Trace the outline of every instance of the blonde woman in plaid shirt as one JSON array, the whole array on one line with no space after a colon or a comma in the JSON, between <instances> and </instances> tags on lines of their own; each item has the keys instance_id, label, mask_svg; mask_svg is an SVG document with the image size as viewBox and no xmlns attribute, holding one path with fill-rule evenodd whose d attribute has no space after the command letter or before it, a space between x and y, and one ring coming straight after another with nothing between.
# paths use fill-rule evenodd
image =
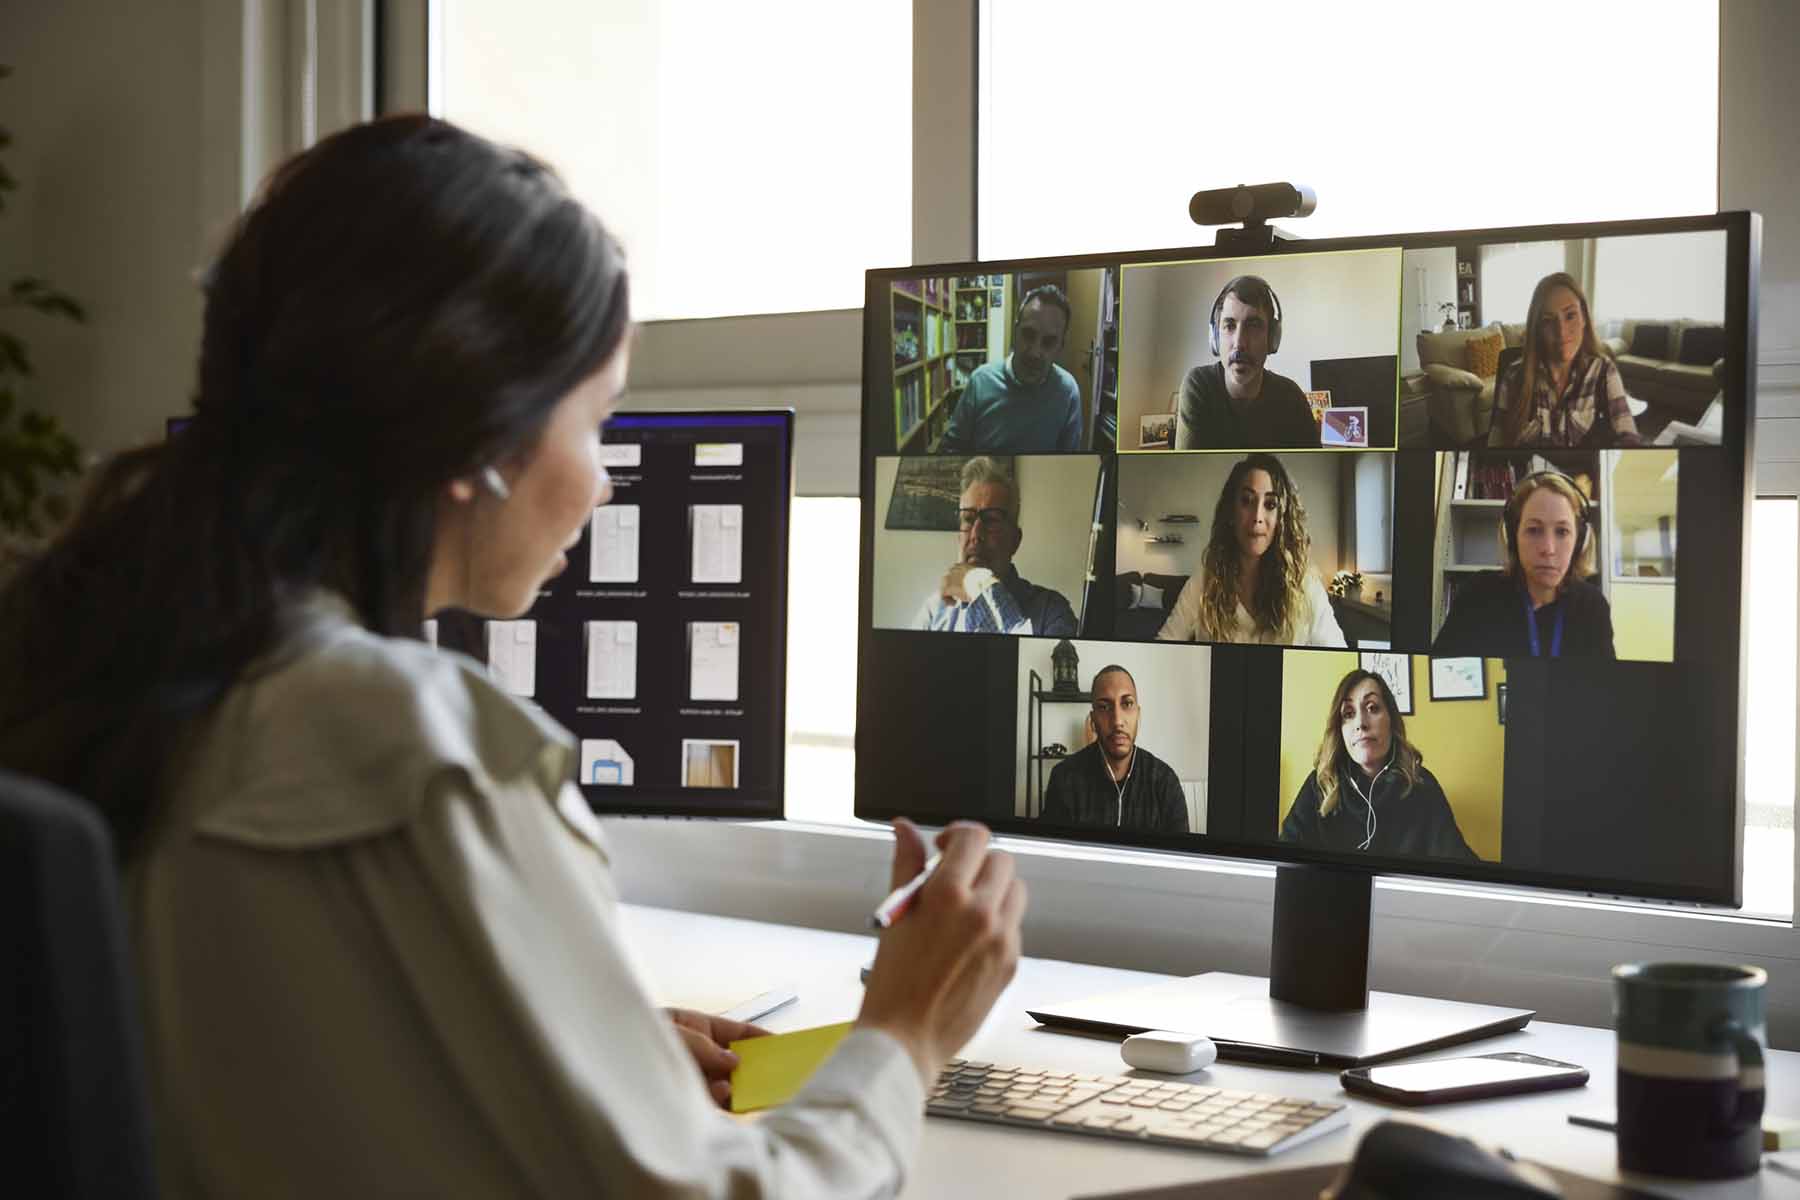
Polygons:
<instances>
[{"instance_id":1,"label":"blonde woman in plaid shirt","mask_svg":"<svg viewBox=\"0 0 1800 1200\"><path fill-rule=\"evenodd\" d=\"M1587 299L1572 276L1559 271L1543 278L1534 289L1528 309L1523 356L1495 385L1495 417L1490 432L1490 446L1633 446L1641 444L1620 374L1595 333Z\"/></svg>"}]
</instances>

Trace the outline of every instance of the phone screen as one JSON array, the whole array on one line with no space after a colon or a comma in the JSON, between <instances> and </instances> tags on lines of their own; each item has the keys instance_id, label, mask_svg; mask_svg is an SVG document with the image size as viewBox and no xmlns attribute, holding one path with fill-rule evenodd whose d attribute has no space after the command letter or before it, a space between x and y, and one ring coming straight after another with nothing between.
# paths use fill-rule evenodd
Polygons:
<instances>
[{"instance_id":1,"label":"phone screen","mask_svg":"<svg viewBox=\"0 0 1800 1200\"><path fill-rule=\"evenodd\" d=\"M1370 1082L1399 1091L1427 1092L1567 1074L1570 1068L1560 1065L1478 1057L1471 1057L1402 1065L1370 1067L1367 1071Z\"/></svg>"}]
</instances>

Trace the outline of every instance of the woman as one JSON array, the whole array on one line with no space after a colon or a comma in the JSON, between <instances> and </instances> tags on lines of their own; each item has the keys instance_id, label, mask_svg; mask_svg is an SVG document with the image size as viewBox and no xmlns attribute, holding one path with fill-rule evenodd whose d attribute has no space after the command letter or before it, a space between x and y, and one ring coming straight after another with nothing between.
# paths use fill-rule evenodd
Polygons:
<instances>
[{"instance_id":1,"label":"woman","mask_svg":"<svg viewBox=\"0 0 1800 1200\"><path fill-rule=\"evenodd\" d=\"M1388 857L1430 857L1479 861L1462 836L1440 784L1423 765L1422 755L1405 737L1404 720L1383 677L1361 669L1350 671L1336 687L1312 772L1307 776L1281 828L1279 840L1320 849L1363 852Z\"/></svg>"},{"instance_id":2,"label":"woman","mask_svg":"<svg viewBox=\"0 0 1800 1200\"><path fill-rule=\"evenodd\" d=\"M1159 640L1266 643L1341 647L1346 644L1323 586L1309 565L1310 540L1305 527L1305 512L1292 481L1280 460L1269 454L1252 454L1235 464L1216 502L1210 536L1199 572L1188 579L1157 636Z\"/></svg>"},{"instance_id":3,"label":"woman","mask_svg":"<svg viewBox=\"0 0 1800 1200\"><path fill-rule=\"evenodd\" d=\"M1516 487L1502 514L1501 540L1506 569L1468 577L1455 591L1447 618L1432 646L1433 656L1553 657L1616 657L1608 601L1600 589L1582 578L1594 570L1594 550L1585 497L1568 476L1552 471L1530 475Z\"/></svg>"},{"instance_id":4,"label":"woman","mask_svg":"<svg viewBox=\"0 0 1800 1200\"><path fill-rule=\"evenodd\" d=\"M71 531L0 594L0 763L59 782L103 808L125 857L167 1195L851 1195L895 1189L918 1129L925 1085L976 1027L1015 966L1023 889L977 825L946 831L941 865L910 916L883 937L855 1031L796 1100L759 1124L739 1124L718 1109L734 1060L724 1043L759 1031L732 1021L653 1009L620 941L606 848L575 787L570 735L493 684L479 665L418 641L423 617L452 608L505 618L523 613L609 490L597 443L626 378L630 337L626 276L617 244L541 164L439 121L411 116L364 125L323 141L277 171L209 271L194 423L173 441L123 455L104 471ZM897 821L894 880L911 878L925 858L917 831Z\"/></svg>"},{"instance_id":5,"label":"woman","mask_svg":"<svg viewBox=\"0 0 1800 1200\"><path fill-rule=\"evenodd\" d=\"M1490 446L1635 446L1641 443L1619 371L1594 332L1587 299L1571 275L1559 271L1543 278L1534 289L1527 312L1523 356L1506 371L1495 387L1495 415L1489 432Z\"/></svg>"}]
</instances>

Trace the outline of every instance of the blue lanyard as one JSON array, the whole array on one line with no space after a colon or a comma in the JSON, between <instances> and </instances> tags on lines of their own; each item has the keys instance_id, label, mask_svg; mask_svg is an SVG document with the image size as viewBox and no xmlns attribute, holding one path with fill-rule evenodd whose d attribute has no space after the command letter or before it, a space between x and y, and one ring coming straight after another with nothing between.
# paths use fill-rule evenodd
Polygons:
<instances>
[{"instance_id":1,"label":"blue lanyard","mask_svg":"<svg viewBox=\"0 0 1800 1200\"><path fill-rule=\"evenodd\" d=\"M1538 657L1542 655L1541 642L1529 591L1522 587L1521 596L1525 612L1531 657ZM1560 598L1554 602L1557 608L1553 630L1549 657L1559 658L1566 611L1560 606Z\"/></svg>"}]
</instances>

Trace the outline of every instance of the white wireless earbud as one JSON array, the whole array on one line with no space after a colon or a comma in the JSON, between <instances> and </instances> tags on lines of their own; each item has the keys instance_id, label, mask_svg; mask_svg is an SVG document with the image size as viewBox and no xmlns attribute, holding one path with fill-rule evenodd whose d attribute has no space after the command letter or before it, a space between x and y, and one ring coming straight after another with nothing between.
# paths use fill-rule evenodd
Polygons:
<instances>
[{"instance_id":1,"label":"white wireless earbud","mask_svg":"<svg viewBox=\"0 0 1800 1200\"><path fill-rule=\"evenodd\" d=\"M510 490L504 479L494 466L490 465L482 468L478 477L486 488L498 499L503 501L510 498Z\"/></svg>"}]
</instances>

